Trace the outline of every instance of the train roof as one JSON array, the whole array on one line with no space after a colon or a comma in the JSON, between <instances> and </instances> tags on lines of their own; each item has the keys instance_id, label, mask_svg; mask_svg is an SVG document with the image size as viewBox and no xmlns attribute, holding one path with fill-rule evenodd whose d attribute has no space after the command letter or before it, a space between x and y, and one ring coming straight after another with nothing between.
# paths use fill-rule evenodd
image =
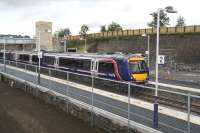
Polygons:
<instances>
[{"instance_id":1,"label":"train roof","mask_svg":"<svg viewBox=\"0 0 200 133\"><path fill-rule=\"evenodd\" d=\"M125 54L120 52L108 53L72 53L68 52L64 53L50 52L45 52L44 50L44 55L47 56L67 57L70 58L68 57L81 58L91 59L96 58L109 58L120 59L137 58L145 58L145 56L139 53L137 54ZM8 52L13 52L19 54L23 54L36 55L39 53L36 51L10 51Z\"/></svg>"}]
</instances>

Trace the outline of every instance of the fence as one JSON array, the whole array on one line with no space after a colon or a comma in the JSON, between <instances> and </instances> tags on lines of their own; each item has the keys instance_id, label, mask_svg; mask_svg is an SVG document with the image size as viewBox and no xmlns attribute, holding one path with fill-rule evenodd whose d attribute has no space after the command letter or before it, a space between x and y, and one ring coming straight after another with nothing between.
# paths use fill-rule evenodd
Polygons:
<instances>
[{"instance_id":1,"label":"fence","mask_svg":"<svg viewBox=\"0 0 200 133\"><path fill-rule=\"evenodd\" d=\"M132 36L136 36L144 34L150 34L148 35L155 34L156 34L156 28L149 28L145 29L139 29L129 30L117 31L113 31L98 33L88 34L88 38L94 38L92 39L101 38L115 37ZM200 26L198 25L194 25L196 26L191 26L175 27L161 27L160 30L160 34L175 34L192 33L200 33ZM64 38L67 40L80 40L80 36L78 35L74 36L68 36Z\"/></svg>"},{"instance_id":2,"label":"fence","mask_svg":"<svg viewBox=\"0 0 200 133\"><path fill-rule=\"evenodd\" d=\"M125 118L127 121L128 127L131 127L131 122L134 121L141 124L152 128L153 122L153 106L152 99L145 101L141 99L140 95L143 97L144 92L150 94L155 91L155 88L136 84L128 82L124 82L112 80L96 77L92 74L93 75L87 75L70 72L52 68L42 67L39 70L38 66L12 61L6 61L4 66L3 64L3 60L0 60L2 64L1 65L1 71L14 76L36 84L38 84L38 72L42 73L41 74L40 79L40 86L45 87L51 90L69 97L73 98L77 100L91 105L92 109L91 113L92 115L94 112L93 107L98 108L104 110L121 117ZM163 89L159 89L159 95L164 97L165 96L170 96L175 98L175 102L180 100L185 101L184 106L187 108L178 109L174 108L175 106L169 108L164 106L159 106L159 115L158 130L163 132L176 133L197 133L200 128L200 117L191 110L195 105L191 103L200 103L200 96L195 95L188 93L175 92ZM161 97L159 103L162 104ZM93 125L93 119L90 125ZM171 98L171 101L166 102L173 102ZM91 115L91 119L94 117ZM172 105L176 103L172 103Z\"/></svg>"}]
</instances>

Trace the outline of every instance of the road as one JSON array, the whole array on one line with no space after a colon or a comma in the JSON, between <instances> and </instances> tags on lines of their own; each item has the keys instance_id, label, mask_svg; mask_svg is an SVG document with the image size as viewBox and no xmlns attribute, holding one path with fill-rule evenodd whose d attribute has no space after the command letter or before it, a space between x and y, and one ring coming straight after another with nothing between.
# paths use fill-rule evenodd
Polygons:
<instances>
[{"instance_id":1,"label":"road","mask_svg":"<svg viewBox=\"0 0 200 133\"><path fill-rule=\"evenodd\" d=\"M116 100L97 94L95 94L94 97L94 105L99 108L110 112L126 118L128 117L127 112L127 103L126 103ZM159 114L159 130L168 133L177 133L186 132L187 130L187 124L185 121L171 117L161 114ZM152 117L153 112L150 110L132 105L130 107L130 119L139 123L152 127ZM89 92L75 88L76 87L69 87L68 90L68 95L73 98L89 104L91 104L91 98L92 94ZM41 78L41 86L43 86L51 89L62 94L66 94L66 86L65 84L61 84L55 81L50 81L47 79ZM7 68L7 73L26 80L32 82L37 83L37 77L33 75L27 74L25 72L14 70L16 69ZM191 132L194 133L199 133L200 127L200 126L193 124L191 124ZM171 127L176 127L181 130L179 131Z\"/></svg>"},{"instance_id":2,"label":"road","mask_svg":"<svg viewBox=\"0 0 200 133\"><path fill-rule=\"evenodd\" d=\"M39 100L34 98L22 91L18 89L8 87L8 86L0 82L0 133L81 133L96 133L96 131L95 130L91 128L83 122L79 120L74 117L67 115L62 111L50 105L48 105Z\"/></svg>"}]
</instances>

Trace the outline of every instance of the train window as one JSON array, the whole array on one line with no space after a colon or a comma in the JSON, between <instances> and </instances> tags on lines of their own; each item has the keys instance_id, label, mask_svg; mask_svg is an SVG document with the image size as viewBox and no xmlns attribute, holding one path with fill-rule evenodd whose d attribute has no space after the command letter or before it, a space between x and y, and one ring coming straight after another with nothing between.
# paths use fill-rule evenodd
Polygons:
<instances>
[{"instance_id":1,"label":"train window","mask_svg":"<svg viewBox=\"0 0 200 133\"><path fill-rule=\"evenodd\" d=\"M6 56L6 60L10 60L14 59L14 57L13 53L5 53Z\"/></svg>"},{"instance_id":2,"label":"train window","mask_svg":"<svg viewBox=\"0 0 200 133\"><path fill-rule=\"evenodd\" d=\"M75 61L75 65L77 69L88 70L89 72L91 65L91 61L89 60L84 59L80 60L73 60Z\"/></svg>"},{"instance_id":3,"label":"train window","mask_svg":"<svg viewBox=\"0 0 200 133\"><path fill-rule=\"evenodd\" d=\"M32 55L32 62L38 62L38 55Z\"/></svg>"},{"instance_id":4,"label":"train window","mask_svg":"<svg viewBox=\"0 0 200 133\"><path fill-rule=\"evenodd\" d=\"M84 70L88 70L89 71L91 67L91 61L89 60L84 60L83 67Z\"/></svg>"},{"instance_id":5,"label":"train window","mask_svg":"<svg viewBox=\"0 0 200 133\"><path fill-rule=\"evenodd\" d=\"M60 57L59 60L59 66L63 67L72 68L74 65L74 63L72 59Z\"/></svg>"},{"instance_id":6,"label":"train window","mask_svg":"<svg viewBox=\"0 0 200 133\"><path fill-rule=\"evenodd\" d=\"M146 61L130 61L129 64L129 68L131 71L136 73L145 72L148 70L147 67L146 63L144 62Z\"/></svg>"},{"instance_id":7,"label":"train window","mask_svg":"<svg viewBox=\"0 0 200 133\"><path fill-rule=\"evenodd\" d=\"M45 56L44 58L44 62L50 65L54 65L55 59L55 57L49 56Z\"/></svg>"},{"instance_id":8,"label":"train window","mask_svg":"<svg viewBox=\"0 0 200 133\"><path fill-rule=\"evenodd\" d=\"M83 69L83 61L81 60L73 60L74 66L75 68L79 69Z\"/></svg>"},{"instance_id":9,"label":"train window","mask_svg":"<svg viewBox=\"0 0 200 133\"><path fill-rule=\"evenodd\" d=\"M10 60L15 60L15 54L14 53L10 53Z\"/></svg>"},{"instance_id":10,"label":"train window","mask_svg":"<svg viewBox=\"0 0 200 133\"><path fill-rule=\"evenodd\" d=\"M88 60L82 59L84 60L78 59L80 60L69 58L61 58L63 57L59 58L59 65L63 67L72 68L80 69L84 70L88 70L89 71L90 70L91 62L92 61Z\"/></svg>"},{"instance_id":11,"label":"train window","mask_svg":"<svg viewBox=\"0 0 200 133\"><path fill-rule=\"evenodd\" d=\"M29 61L29 55L27 55L21 54L20 56L19 54L19 59L23 61Z\"/></svg>"},{"instance_id":12,"label":"train window","mask_svg":"<svg viewBox=\"0 0 200 133\"><path fill-rule=\"evenodd\" d=\"M77 69L88 70L89 71L90 70L91 62L92 61L88 60L82 59L84 60L74 60L75 64L75 66Z\"/></svg>"},{"instance_id":13,"label":"train window","mask_svg":"<svg viewBox=\"0 0 200 133\"><path fill-rule=\"evenodd\" d=\"M0 58L3 58L3 54L4 55L1 51L0 53Z\"/></svg>"},{"instance_id":14,"label":"train window","mask_svg":"<svg viewBox=\"0 0 200 133\"><path fill-rule=\"evenodd\" d=\"M10 53L5 53L5 57L7 61L8 60L10 59Z\"/></svg>"},{"instance_id":15,"label":"train window","mask_svg":"<svg viewBox=\"0 0 200 133\"><path fill-rule=\"evenodd\" d=\"M109 62L99 62L99 64L98 71L102 73L114 73L114 67L113 63Z\"/></svg>"}]
</instances>

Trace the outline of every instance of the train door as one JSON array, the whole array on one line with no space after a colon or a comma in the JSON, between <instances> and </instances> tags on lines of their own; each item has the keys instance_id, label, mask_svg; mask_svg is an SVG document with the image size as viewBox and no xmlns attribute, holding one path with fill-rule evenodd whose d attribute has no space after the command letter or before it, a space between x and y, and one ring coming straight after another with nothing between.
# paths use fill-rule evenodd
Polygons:
<instances>
[{"instance_id":1,"label":"train door","mask_svg":"<svg viewBox=\"0 0 200 133\"><path fill-rule=\"evenodd\" d=\"M32 56L34 55L29 55L29 60L26 62L31 63L32 61Z\"/></svg>"},{"instance_id":2,"label":"train door","mask_svg":"<svg viewBox=\"0 0 200 133\"><path fill-rule=\"evenodd\" d=\"M99 60L98 63L98 76L104 78L112 79L116 79L115 70L114 62L111 60Z\"/></svg>"},{"instance_id":3,"label":"train door","mask_svg":"<svg viewBox=\"0 0 200 133\"><path fill-rule=\"evenodd\" d=\"M55 59L54 63L55 69L58 69L59 63L59 56L55 56Z\"/></svg>"},{"instance_id":4,"label":"train door","mask_svg":"<svg viewBox=\"0 0 200 133\"><path fill-rule=\"evenodd\" d=\"M13 60L16 61L17 61L17 54L14 52L13 51L14 56Z\"/></svg>"},{"instance_id":5,"label":"train door","mask_svg":"<svg viewBox=\"0 0 200 133\"><path fill-rule=\"evenodd\" d=\"M95 74L93 75L96 76L98 72L98 60L94 59L92 59L91 62L91 74Z\"/></svg>"}]
</instances>

